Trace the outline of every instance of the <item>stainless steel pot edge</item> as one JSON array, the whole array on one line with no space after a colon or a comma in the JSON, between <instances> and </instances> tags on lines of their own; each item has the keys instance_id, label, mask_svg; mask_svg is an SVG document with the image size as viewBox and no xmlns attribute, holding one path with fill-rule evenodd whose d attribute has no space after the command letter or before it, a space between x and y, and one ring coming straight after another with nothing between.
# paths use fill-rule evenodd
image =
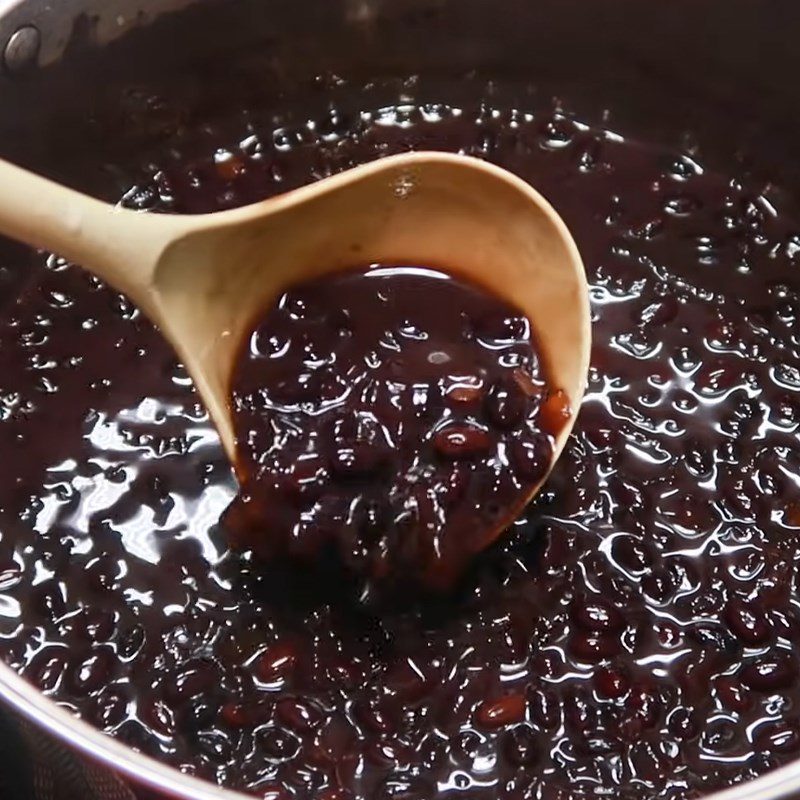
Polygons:
<instances>
[{"instance_id":1,"label":"stainless steel pot edge","mask_svg":"<svg viewBox=\"0 0 800 800\"><path fill-rule=\"evenodd\" d=\"M82 14L93 21L93 40L100 45L107 43L135 27L147 24L161 14L191 5L195 0L53 0L0 0L0 50L7 69L52 63L60 58L69 40L75 19ZM134 750L81 720L48 698L0 660L0 697L34 724L93 759L139 784L184 800L252 800L252 796L214 785L182 773ZM800 759L760 777L708 796L708 800L789 800L800 797ZM376 5L355 0L350 5L350 12L368 7L373 14ZM14 53L15 33L19 52Z\"/></svg>"},{"instance_id":2,"label":"stainless steel pot edge","mask_svg":"<svg viewBox=\"0 0 800 800\"><path fill-rule=\"evenodd\" d=\"M137 752L79 719L47 698L4 663L0 662L0 696L35 724L113 770L130 778L136 783L187 800L253 800L251 796L213 785L184 774ZM800 759L751 781L708 796L706 800L791 800L800 794Z\"/></svg>"},{"instance_id":3,"label":"stainless steel pot edge","mask_svg":"<svg viewBox=\"0 0 800 800\"><path fill-rule=\"evenodd\" d=\"M46 697L4 663L0 662L0 697L37 726L44 729L60 741L81 751L92 759L131 779L133 783L186 800L253 800L252 795L248 796L184 774L134 750L81 720Z\"/></svg>"}]
</instances>

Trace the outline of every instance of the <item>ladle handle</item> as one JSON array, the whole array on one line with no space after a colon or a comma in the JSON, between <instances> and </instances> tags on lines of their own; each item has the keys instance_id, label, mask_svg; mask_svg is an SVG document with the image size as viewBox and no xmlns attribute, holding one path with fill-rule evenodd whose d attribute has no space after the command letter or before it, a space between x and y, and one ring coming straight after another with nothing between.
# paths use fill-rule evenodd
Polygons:
<instances>
[{"instance_id":1,"label":"ladle handle","mask_svg":"<svg viewBox=\"0 0 800 800\"><path fill-rule=\"evenodd\" d=\"M37 248L52 251L86 268L119 290L138 300L146 293L159 257L173 236L173 225L169 215L150 215L112 206L27 171L0 159L0 233Z\"/></svg>"}]
</instances>

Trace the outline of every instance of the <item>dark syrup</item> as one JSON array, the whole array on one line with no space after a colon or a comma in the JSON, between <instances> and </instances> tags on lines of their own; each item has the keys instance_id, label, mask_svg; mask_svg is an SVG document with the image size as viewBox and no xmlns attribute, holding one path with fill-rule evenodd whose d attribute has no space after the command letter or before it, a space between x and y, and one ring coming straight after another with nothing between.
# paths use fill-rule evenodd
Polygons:
<instances>
[{"instance_id":1,"label":"dark syrup","mask_svg":"<svg viewBox=\"0 0 800 800\"><path fill-rule=\"evenodd\" d=\"M732 176L710 173L688 155L642 146L550 112L487 107L476 86L474 105L365 107L361 117L321 113L314 124L275 128L270 111L185 127L145 164L117 165L133 184L123 203L156 211L206 211L251 201L386 153L434 146L490 158L528 180L552 201L578 240L592 287L594 347L589 389L573 436L540 498L504 539L480 558L453 595L435 601L406 596L378 609L360 603L351 578L332 563L304 569L259 564L228 551L217 521L236 491L229 467L187 378L162 340L129 304L79 271L52 260L6 313L0 334L0 501L3 535L0 544L0 649L5 659L46 693L112 735L192 774L269 797L446 798L570 798L606 791L619 798L688 797L748 779L795 758L800 748L797 585L800 550L800 364L797 224L774 197Z\"/></svg>"},{"instance_id":2,"label":"dark syrup","mask_svg":"<svg viewBox=\"0 0 800 800\"><path fill-rule=\"evenodd\" d=\"M548 391L532 339L531 323L523 313L485 292L433 269L386 266L317 279L284 292L256 324L236 361L231 386L241 492L224 519L233 545L269 557L279 553L314 561L333 553L369 582L421 584L449 588L475 553L480 551L519 509L550 467L553 437L566 422L564 392Z\"/></svg>"}]
</instances>

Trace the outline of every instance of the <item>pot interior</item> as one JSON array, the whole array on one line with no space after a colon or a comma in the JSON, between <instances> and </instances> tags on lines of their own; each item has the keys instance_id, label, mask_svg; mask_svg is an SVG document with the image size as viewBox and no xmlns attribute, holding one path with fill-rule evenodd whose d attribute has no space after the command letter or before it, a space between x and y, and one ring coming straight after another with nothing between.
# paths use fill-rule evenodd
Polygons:
<instances>
[{"instance_id":1,"label":"pot interior","mask_svg":"<svg viewBox=\"0 0 800 800\"><path fill-rule=\"evenodd\" d=\"M0 506L2 510L0 655L48 696L124 743L190 775L267 797L490 798L589 796L604 790L621 797L692 797L749 781L793 761L800 739L795 591L800 474L795 456L800 418L796 183L798 164L796 54L786 41L800 14L795 3L776 0L767 14L747 0L704 4L565 0L487 4L478 0L348 0L340 2L197 2L173 14L121 4L123 17L144 21L115 38L106 11L78 5L57 23L33 3L16 4L1 22L4 40L30 19L42 29L42 64L0 80L0 155L95 195L142 211L200 213L254 201L390 152L427 148L463 151L504 164L543 191L572 228L587 266L597 320L589 396L569 449L542 498L450 597L361 606L346 573L258 563L229 552L217 519L236 490L225 457L171 353L128 302L51 257L2 241L0 339ZM218 167L233 158L242 169L234 175ZM301 663L290 675L273 665Z\"/></svg>"}]
</instances>

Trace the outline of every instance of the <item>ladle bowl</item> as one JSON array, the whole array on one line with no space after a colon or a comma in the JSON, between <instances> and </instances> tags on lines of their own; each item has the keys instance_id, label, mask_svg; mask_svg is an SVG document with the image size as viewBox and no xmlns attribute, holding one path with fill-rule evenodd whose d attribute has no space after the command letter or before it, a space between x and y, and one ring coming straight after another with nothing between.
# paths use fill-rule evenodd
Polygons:
<instances>
[{"instance_id":1,"label":"ladle bowl","mask_svg":"<svg viewBox=\"0 0 800 800\"><path fill-rule=\"evenodd\" d=\"M286 287L329 272L377 263L439 268L476 283L522 310L531 321L549 385L566 393L571 416L556 437L552 464L564 447L585 389L590 345L588 290L580 255L564 223L542 196L513 174L475 158L437 152L416 152L384 158L285 194L242 208L205 215L144 214L106 204L0 161L0 233L55 252L89 270L126 295L160 328L189 372L232 461L236 453L229 392L230 376L242 341L258 314ZM542 484L532 487L529 500Z\"/></svg>"}]
</instances>

